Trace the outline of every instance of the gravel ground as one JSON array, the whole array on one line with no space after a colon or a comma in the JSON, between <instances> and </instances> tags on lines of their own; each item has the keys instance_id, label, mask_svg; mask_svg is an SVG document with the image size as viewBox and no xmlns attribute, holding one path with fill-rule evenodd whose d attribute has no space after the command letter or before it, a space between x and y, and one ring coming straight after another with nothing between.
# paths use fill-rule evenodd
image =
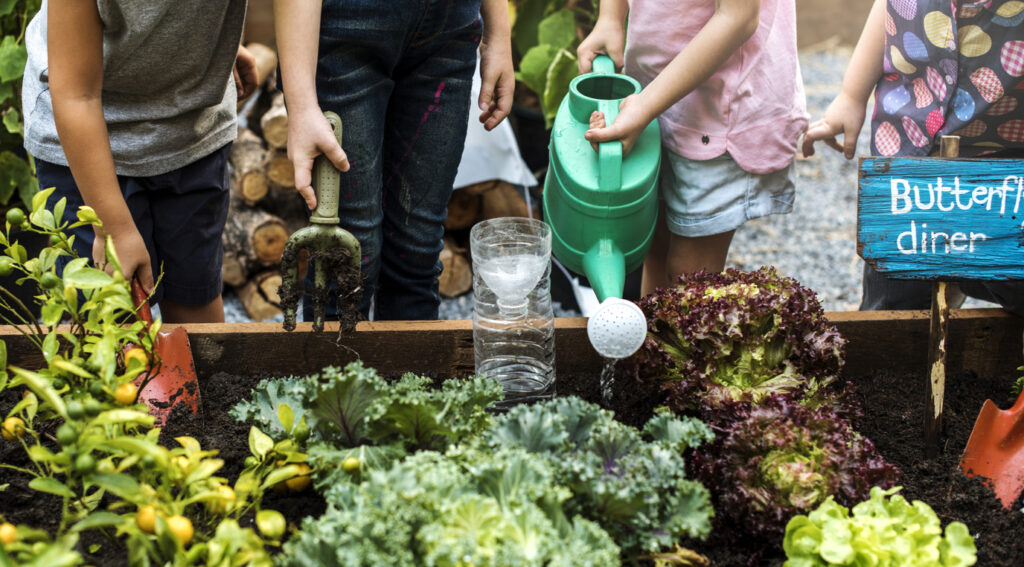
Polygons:
<instances>
[{"instance_id":1,"label":"gravel ground","mask_svg":"<svg viewBox=\"0 0 1024 567\"><path fill-rule=\"evenodd\" d=\"M792 277L816 292L826 312L856 310L860 301L860 285L863 262L856 254L857 159L848 161L840 154L819 143L817 154L809 159L798 158L796 165L797 189L794 211L789 214L766 217L749 222L738 230L730 250L728 266L749 270L765 265L775 265L782 275ZM839 90L851 50L843 47L827 47L803 52L800 57L809 113L812 121L818 119ZM440 315L441 319L463 319L472 317L472 293L443 301ZM225 294L225 305L228 322L249 321L234 294ZM868 155L869 129L866 125L858 141L858 155ZM578 316L579 312L563 309L556 304L556 316ZM964 307L991 305L969 298Z\"/></svg>"}]
</instances>

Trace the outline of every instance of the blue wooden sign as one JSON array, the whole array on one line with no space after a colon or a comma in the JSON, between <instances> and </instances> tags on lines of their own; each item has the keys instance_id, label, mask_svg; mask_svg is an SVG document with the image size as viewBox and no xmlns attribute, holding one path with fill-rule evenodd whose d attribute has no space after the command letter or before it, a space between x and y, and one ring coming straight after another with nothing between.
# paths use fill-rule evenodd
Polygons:
<instances>
[{"instance_id":1,"label":"blue wooden sign","mask_svg":"<svg viewBox=\"0 0 1024 567\"><path fill-rule=\"evenodd\" d=\"M995 280L1024 279L1024 161L944 158L872 158L861 159L859 176L857 241L859 255L877 270L895 278L941 280L970 279Z\"/></svg>"}]
</instances>

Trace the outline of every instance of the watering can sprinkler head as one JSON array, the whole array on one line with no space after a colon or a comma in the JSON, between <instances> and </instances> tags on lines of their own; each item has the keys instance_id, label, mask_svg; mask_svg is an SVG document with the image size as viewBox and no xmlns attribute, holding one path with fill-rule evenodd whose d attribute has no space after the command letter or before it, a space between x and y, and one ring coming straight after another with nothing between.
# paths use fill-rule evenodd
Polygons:
<instances>
[{"instance_id":1,"label":"watering can sprinkler head","mask_svg":"<svg viewBox=\"0 0 1024 567\"><path fill-rule=\"evenodd\" d=\"M290 331L295 329L299 292L298 262L300 249L308 249L311 266L314 270L314 285L311 293L314 313L313 330L323 331L326 306L329 295L329 276L341 274L339 281L356 281L356 290L338 290L339 294L360 292L359 281L361 250L360 243L352 234L338 226L338 210L340 187L340 174L326 156L318 156L314 162L313 177L317 205L310 218L310 225L297 231L288 239L282 257L282 270L281 301L284 314L284 329ZM331 125L339 144L342 140L342 125L340 117L332 112L326 112L325 117Z\"/></svg>"},{"instance_id":2,"label":"watering can sprinkler head","mask_svg":"<svg viewBox=\"0 0 1024 567\"><path fill-rule=\"evenodd\" d=\"M633 302L616 297L608 297L589 318L587 324L587 334L592 345L602 357L613 359L627 358L636 352L643 345L647 335L647 320L642 310Z\"/></svg>"}]
</instances>

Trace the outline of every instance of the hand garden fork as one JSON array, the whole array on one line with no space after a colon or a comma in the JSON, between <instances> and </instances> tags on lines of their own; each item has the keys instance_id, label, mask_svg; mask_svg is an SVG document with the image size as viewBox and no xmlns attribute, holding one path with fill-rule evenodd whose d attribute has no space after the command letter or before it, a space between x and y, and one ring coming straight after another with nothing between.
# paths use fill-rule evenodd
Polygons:
<instances>
[{"instance_id":1,"label":"hand garden fork","mask_svg":"<svg viewBox=\"0 0 1024 567\"><path fill-rule=\"evenodd\" d=\"M287 242L282 257L282 284L280 288L281 305L284 312L284 329L289 332L295 329L297 307L302 288L299 283L299 253L303 248L309 251L310 266L314 271L314 285L309 295L312 299L314 315L313 330L323 331L326 306L330 296L330 276L334 277L338 284L337 296L350 301L339 300L339 305L357 303L362 290L360 271L361 245L352 234L338 226L338 213L340 186L340 173L326 156L318 156L314 162L313 171L313 187L316 194L317 205L310 218L310 225L293 233ZM326 112L325 116L330 124L340 145L342 140L342 125L340 117L332 112Z\"/></svg>"}]
</instances>

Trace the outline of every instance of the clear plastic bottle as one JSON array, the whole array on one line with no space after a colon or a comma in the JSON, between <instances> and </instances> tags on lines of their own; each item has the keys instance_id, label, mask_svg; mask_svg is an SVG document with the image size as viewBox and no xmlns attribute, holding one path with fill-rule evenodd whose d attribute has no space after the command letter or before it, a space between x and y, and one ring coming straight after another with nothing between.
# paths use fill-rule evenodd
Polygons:
<instances>
[{"instance_id":1,"label":"clear plastic bottle","mask_svg":"<svg viewBox=\"0 0 1024 567\"><path fill-rule=\"evenodd\" d=\"M500 218L478 223L471 233L474 279L474 347L476 374L496 379L503 385L506 405L555 396L554 320L550 291L550 229L541 221L524 218ZM525 283L514 292L510 281L521 277ZM502 292L502 298L495 292L495 288Z\"/></svg>"}]
</instances>

